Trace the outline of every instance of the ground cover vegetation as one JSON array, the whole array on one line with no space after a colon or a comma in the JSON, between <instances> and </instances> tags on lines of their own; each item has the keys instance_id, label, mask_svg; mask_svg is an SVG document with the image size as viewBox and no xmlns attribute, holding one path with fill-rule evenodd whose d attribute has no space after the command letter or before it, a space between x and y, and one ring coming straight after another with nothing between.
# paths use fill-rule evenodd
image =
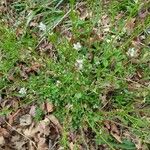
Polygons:
<instances>
[{"instance_id":1,"label":"ground cover vegetation","mask_svg":"<svg viewBox=\"0 0 150 150\"><path fill-rule=\"evenodd\" d=\"M79 1L71 0L1 0L0 3L0 149L7 150L70 150L107 150L111 149L132 150L146 150L150 149L150 2L146 0L83 0Z\"/></svg>"}]
</instances>

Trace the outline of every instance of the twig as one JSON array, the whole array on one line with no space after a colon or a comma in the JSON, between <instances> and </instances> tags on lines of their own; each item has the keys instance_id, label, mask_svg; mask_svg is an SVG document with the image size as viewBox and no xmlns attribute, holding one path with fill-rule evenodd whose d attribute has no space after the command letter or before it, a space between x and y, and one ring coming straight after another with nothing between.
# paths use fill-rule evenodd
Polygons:
<instances>
[{"instance_id":1,"label":"twig","mask_svg":"<svg viewBox=\"0 0 150 150\"><path fill-rule=\"evenodd\" d=\"M29 138L20 132L18 131L10 124L5 120L4 120L6 124L10 127L15 131L26 139L30 141L34 146L37 150L37 147L34 141L33 141Z\"/></svg>"}]
</instances>

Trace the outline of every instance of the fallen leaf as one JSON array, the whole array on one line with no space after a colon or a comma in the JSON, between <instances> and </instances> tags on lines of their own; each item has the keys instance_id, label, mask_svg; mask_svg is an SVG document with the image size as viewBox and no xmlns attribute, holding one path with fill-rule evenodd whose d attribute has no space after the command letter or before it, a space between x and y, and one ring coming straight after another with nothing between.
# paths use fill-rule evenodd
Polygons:
<instances>
[{"instance_id":1,"label":"fallen leaf","mask_svg":"<svg viewBox=\"0 0 150 150\"><path fill-rule=\"evenodd\" d=\"M45 40L39 44L37 48L37 49L40 53L41 54L45 53L49 56L51 56L49 57L55 60L57 60L58 54L56 50L54 45L50 42L47 40Z\"/></svg>"},{"instance_id":2,"label":"fallen leaf","mask_svg":"<svg viewBox=\"0 0 150 150\"><path fill-rule=\"evenodd\" d=\"M120 137L120 132L117 126L114 122L108 120L104 120L103 124L104 122L104 126L115 139L120 143L122 143L121 136Z\"/></svg>"},{"instance_id":3,"label":"fallen leaf","mask_svg":"<svg viewBox=\"0 0 150 150\"><path fill-rule=\"evenodd\" d=\"M47 118L61 131L62 131L62 127L59 122L57 118L53 115L50 115L45 118Z\"/></svg>"},{"instance_id":4,"label":"fallen leaf","mask_svg":"<svg viewBox=\"0 0 150 150\"><path fill-rule=\"evenodd\" d=\"M105 120L104 123L105 129L106 127L109 131L111 129L110 122L109 120Z\"/></svg>"},{"instance_id":5,"label":"fallen leaf","mask_svg":"<svg viewBox=\"0 0 150 150\"><path fill-rule=\"evenodd\" d=\"M38 23L31 21L29 25L31 27L37 27L38 25Z\"/></svg>"},{"instance_id":6,"label":"fallen leaf","mask_svg":"<svg viewBox=\"0 0 150 150\"><path fill-rule=\"evenodd\" d=\"M118 136L120 133L119 131L118 128L115 123L111 123L111 131L112 133L116 133Z\"/></svg>"},{"instance_id":7,"label":"fallen leaf","mask_svg":"<svg viewBox=\"0 0 150 150\"><path fill-rule=\"evenodd\" d=\"M5 140L3 136L0 136L0 146L3 146L5 144Z\"/></svg>"},{"instance_id":8,"label":"fallen leaf","mask_svg":"<svg viewBox=\"0 0 150 150\"><path fill-rule=\"evenodd\" d=\"M23 130L24 135L30 138L34 137L35 135L39 130L38 126L33 123L32 123L30 127Z\"/></svg>"},{"instance_id":9,"label":"fallen leaf","mask_svg":"<svg viewBox=\"0 0 150 150\"><path fill-rule=\"evenodd\" d=\"M141 9L139 12L139 16L142 20L143 19L148 15L148 13L147 9Z\"/></svg>"},{"instance_id":10,"label":"fallen leaf","mask_svg":"<svg viewBox=\"0 0 150 150\"><path fill-rule=\"evenodd\" d=\"M17 111L8 117L9 119L8 121L10 125L11 124L14 122L15 115L16 117L17 115L20 111L20 109L17 110Z\"/></svg>"},{"instance_id":11,"label":"fallen leaf","mask_svg":"<svg viewBox=\"0 0 150 150\"><path fill-rule=\"evenodd\" d=\"M12 74L8 76L8 80L10 81L14 81L15 79L13 75L14 74Z\"/></svg>"},{"instance_id":12,"label":"fallen leaf","mask_svg":"<svg viewBox=\"0 0 150 150\"><path fill-rule=\"evenodd\" d=\"M46 139L42 137L41 138L39 134L39 138L38 136L39 140L37 146L37 150L48 150L48 144L46 143Z\"/></svg>"},{"instance_id":13,"label":"fallen leaf","mask_svg":"<svg viewBox=\"0 0 150 150\"><path fill-rule=\"evenodd\" d=\"M32 121L31 115L29 114L27 114L20 117L20 125L23 126L31 125Z\"/></svg>"},{"instance_id":14,"label":"fallen leaf","mask_svg":"<svg viewBox=\"0 0 150 150\"><path fill-rule=\"evenodd\" d=\"M47 126L50 124L50 120L47 118L43 119L45 120L40 121L39 126L38 125L40 132L41 130L45 131ZM46 132L46 134L47 134L47 133Z\"/></svg>"},{"instance_id":15,"label":"fallen leaf","mask_svg":"<svg viewBox=\"0 0 150 150\"><path fill-rule=\"evenodd\" d=\"M70 150L74 150L74 145L72 141L69 145Z\"/></svg>"},{"instance_id":16,"label":"fallen leaf","mask_svg":"<svg viewBox=\"0 0 150 150\"><path fill-rule=\"evenodd\" d=\"M18 27L16 30L16 36L17 38L23 35L24 31L22 28Z\"/></svg>"},{"instance_id":17,"label":"fallen leaf","mask_svg":"<svg viewBox=\"0 0 150 150\"><path fill-rule=\"evenodd\" d=\"M135 26L135 20L137 19L133 18L130 18L132 19L128 20L125 26L126 30L129 36L133 31Z\"/></svg>"},{"instance_id":18,"label":"fallen leaf","mask_svg":"<svg viewBox=\"0 0 150 150\"><path fill-rule=\"evenodd\" d=\"M113 137L120 143L122 143L121 137L117 134L116 133L110 132Z\"/></svg>"},{"instance_id":19,"label":"fallen leaf","mask_svg":"<svg viewBox=\"0 0 150 150\"><path fill-rule=\"evenodd\" d=\"M0 127L0 136L7 137L9 137L10 134L9 133L5 128Z\"/></svg>"},{"instance_id":20,"label":"fallen leaf","mask_svg":"<svg viewBox=\"0 0 150 150\"><path fill-rule=\"evenodd\" d=\"M44 106L43 107L45 112L46 109L46 112L51 113L49 112L53 112L54 108L54 105L52 103L48 102L44 102Z\"/></svg>"},{"instance_id":21,"label":"fallen leaf","mask_svg":"<svg viewBox=\"0 0 150 150\"><path fill-rule=\"evenodd\" d=\"M35 72L37 73L39 70L41 66L41 64L37 63L31 63L33 64L29 67L25 69L26 73L30 73Z\"/></svg>"},{"instance_id":22,"label":"fallen leaf","mask_svg":"<svg viewBox=\"0 0 150 150\"><path fill-rule=\"evenodd\" d=\"M30 109L29 114L34 117L36 113L36 106L32 105Z\"/></svg>"}]
</instances>

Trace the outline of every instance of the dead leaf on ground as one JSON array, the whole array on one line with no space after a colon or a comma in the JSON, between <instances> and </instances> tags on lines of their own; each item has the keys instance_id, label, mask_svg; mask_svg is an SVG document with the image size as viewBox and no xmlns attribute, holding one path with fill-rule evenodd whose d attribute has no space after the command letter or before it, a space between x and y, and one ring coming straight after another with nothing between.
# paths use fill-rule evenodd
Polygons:
<instances>
[{"instance_id":1,"label":"dead leaf on ground","mask_svg":"<svg viewBox=\"0 0 150 150\"><path fill-rule=\"evenodd\" d=\"M30 109L29 114L34 117L36 113L36 106L32 105Z\"/></svg>"},{"instance_id":2,"label":"dead leaf on ground","mask_svg":"<svg viewBox=\"0 0 150 150\"><path fill-rule=\"evenodd\" d=\"M28 137L31 138L35 137L35 135L39 130L38 126L36 124L32 123L29 128L27 128L23 129L23 134Z\"/></svg>"},{"instance_id":3,"label":"dead leaf on ground","mask_svg":"<svg viewBox=\"0 0 150 150\"><path fill-rule=\"evenodd\" d=\"M92 11L89 10L86 5L88 5L84 2L80 2L78 6L78 7L77 11L81 20L86 20L91 18L92 16Z\"/></svg>"},{"instance_id":4,"label":"dead leaf on ground","mask_svg":"<svg viewBox=\"0 0 150 150\"><path fill-rule=\"evenodd\" d=\"M12 124L14 122L15 118L20 111L20 109L17 110L17 111L12 114L8 116L8 120L9 124Z\"/></svg>"},{"instance_id":5,"label":"dead leaf on ground","mask_svg":"<svg viewBox=\"0 0 150 150\"><path fill-rule=\"evenodd\" d=\"M145 18L148 14L148 12L146 8L142 8L139 12L138 14L140 18L141 19L145 19Z\"/></svg>"},{"instance_id":6,"label":"dead leaf on ground","mask_svg":"<svg viewBox=\"0 0 150 150\"><path fill-rule=\"evenodd\" d=\"M13 75L14 74L12 74L8 76L8 80L10 81L14 81L15 79Z\"/></svg>"},{"instance_id":7,"label":"dead leaf on ground","mask_svg":"<svg viewBox=\"0 0 150 150\"><path fill-rule=\"evenodd\" d=\"M74 150L74 145L72 141L69 145L70 150Z\"/></svg>"},{"instance_id":8,"label":"dead leaf on ground","mask_svg":"<svg viewBox=\"0 0 150 150\"><path fill-rule=\"evenodd\" d=\"M117 126L114 122L107 120L106 120L102 123L104 123L104 126L115 139L120 143L122 143L121 136L120 137L120 132Z\"/></svg>"},{"instance_id":9,"label":"dead leaf on ground","mask_svg":"<svg viewBox=\"0 0 150 150\"><path fill-rule=\"evenodd\" d=\"M42 66L43 65L37 62L32 62L30 66L26 66L28 65L24 62L20 62L16 65L19 67L20 71L20 75L24 80L28 79L28 77L32 74L37 74L40 70L40 69Z\"/></svg>"},{"instance_id":10,"label":"dead leaf on ground","mask_svg":"<svg viewBox=\"0 0 150 150\"><path fill-rule=\"evenodd\" d=\"M125 26L128 36L129 35L133 32L135 25L136 18L130 18L132 19L128 20Z\"/></svg>"},{"instance_id":11,"label":"dead leaf on ground","mask_svg":"<svg viewBox=\"0 0 150 150\"><path fill-rule=\"evenodd\" d=\"M5 144L5 140L3 136L0 136L0 146L3 146Z\"/></svg>"},{"instance_id":12,"label":"dead leaf on ground","mask_svg":"<svg viewBox=\"0 0 150 150\"><path fill-rule=\"evenodd\" d=\"M37 73L41 67L42 65L36 62L32 63L30 67L28 67L25 69L26 73Z\"/></svg>"},{"instance_id":13,"label":"dead leaf on ground","mask_svg":"<svg viewBox=\"0 0 150 150\"><path fill-rule=\"evenodd\" d=\"M20 27L19 26L16 30L16 37L19 38L20 38L20 35L21 37L24 33L24 29Z\"/></svg>"},{"instance_id":14,"label":"dead leaf on ground","mask_svg":"<svg viewBox=\"0 0 150 150\"><path fill-rule=\"evenodd\" d=\"M43 103L42 108L43 111L46 111L46 113L50 113L53 112L54 108L54 105L50 102L47 101Z\"/></svg>"},{"instance_id":15,"label":"dead leaf on ground","mask_svg":"<svg viewBox=\"0 0 150 150\"><path fill-rule=\"evenodd\" d=\"M46 55L47 53L47 57L48 56L54 60L57 60L58 54L56 50L54 45L50 42L47 40L43 40L37 48L37 49L40 53L41 55L45 53Z\"/></svg>"},{"instance_id":16,"label":"dead leaf on ground","mask_svg":"<svg viewBox=\"0 0 150 150\"><path fill-rule=\"evenodd\" d=\"M47 118L61 131L62 131L62 127L59 122L57 118L53 115L50 115L45 117Z\"/></svg>"},{"instance_id":17,"label":"dead leaf on ground","mask_svg":"<svg viewBox=\"0 0 150 150\"><path fill-rule=\"evenodd\" d=\"M20 125L22 126L26 126L31 125L32 121L32 118L30 114L27 114L20 117Z\"/></svg>"}]
</instances>

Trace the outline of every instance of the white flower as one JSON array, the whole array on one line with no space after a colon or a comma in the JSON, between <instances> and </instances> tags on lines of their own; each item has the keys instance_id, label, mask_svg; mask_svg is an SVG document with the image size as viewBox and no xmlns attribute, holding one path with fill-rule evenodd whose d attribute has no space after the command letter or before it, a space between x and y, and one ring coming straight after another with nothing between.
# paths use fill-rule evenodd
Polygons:
<instances>
[{"instance_id":1,"label":"white flower","mask_svg":"<svg viewBox=\"0 0 150 150\"><path fill-rule=\"evenodd\" d=\"M80 50L82 47L80 43L81 42L78 42L73 44L73 48L76 50Z\"/></svg>"},{"instance_id":2,"label":"white flower","mask_svg":"<svg viewBox=\"0 0 150 150\"><path fill-rule=\"evenodd\" d=\"M108 39L107 40L106 38L106 42L109 43L112 41Z\"/></svg>"},{"instance_id":3,"label":"white flower","mask_svg":"<svg viewBox=\"0 0 150 150\"><path fill-rule=\"evenodd\" d=\"M128 52L127 53L128 56L132 57L136 57L137 56L137 52L139 52L134 48L129 48Z\"/></svg>"},{"instance_id":4,"label":"white flower","mask_svg":"<svg viewBox=\"0 0 150 150\"><path fill-rule=\"evenodd\" d=\"M79 59L78 61L77 59L75 65L78 70L82 70L83 68L83 60Z\"/></svg>"},{"instance_id":5,"label":"white flower","mask_svg":"<svg viewBox=\"0 0 150 150\"><path fill-rule=\"evenodd\" d=\"M138 0L134 0L134 1L137 5L138 1Z\"/></svg>"},{"instance_id":6,"label":"white flower","mask_svg":"<svg viewBox=\"0 0 150 150\"><path fill-rule=\"evenodd\" d=\"M19 94L23 95L27 95L26 94L27 89L25 89L24 87L19 90Z\"/></svg>"},{"instance_id":7,"label":"white flower","mask_svg":"<svg viewBox=\"0 0 150 150\"><path fill-rule=\"evenodd\" d=\"M59 86L61 83L58 79L56 82L56 86Z\"/></svg>"},{"instance_id":8,"label":"white flower","mask_svg":"<svg viewBox=\"0 0 150 150\"><path fill-rule=\"evenodd\" d=\"M108 27L106 27L102 30L105 32L109 32L110 30L110 28Z\"/></svg>"},{"instance_id":9,"label":"white flower","mask_svg":"<svg viewBox=\"0 0 150 150\"><path fill-rule=\"evenodd\" d=\"M41 22L40 22L39 26L38 26L41 31L46 31L46 25Z\"/></svg>"}]
</instances>

